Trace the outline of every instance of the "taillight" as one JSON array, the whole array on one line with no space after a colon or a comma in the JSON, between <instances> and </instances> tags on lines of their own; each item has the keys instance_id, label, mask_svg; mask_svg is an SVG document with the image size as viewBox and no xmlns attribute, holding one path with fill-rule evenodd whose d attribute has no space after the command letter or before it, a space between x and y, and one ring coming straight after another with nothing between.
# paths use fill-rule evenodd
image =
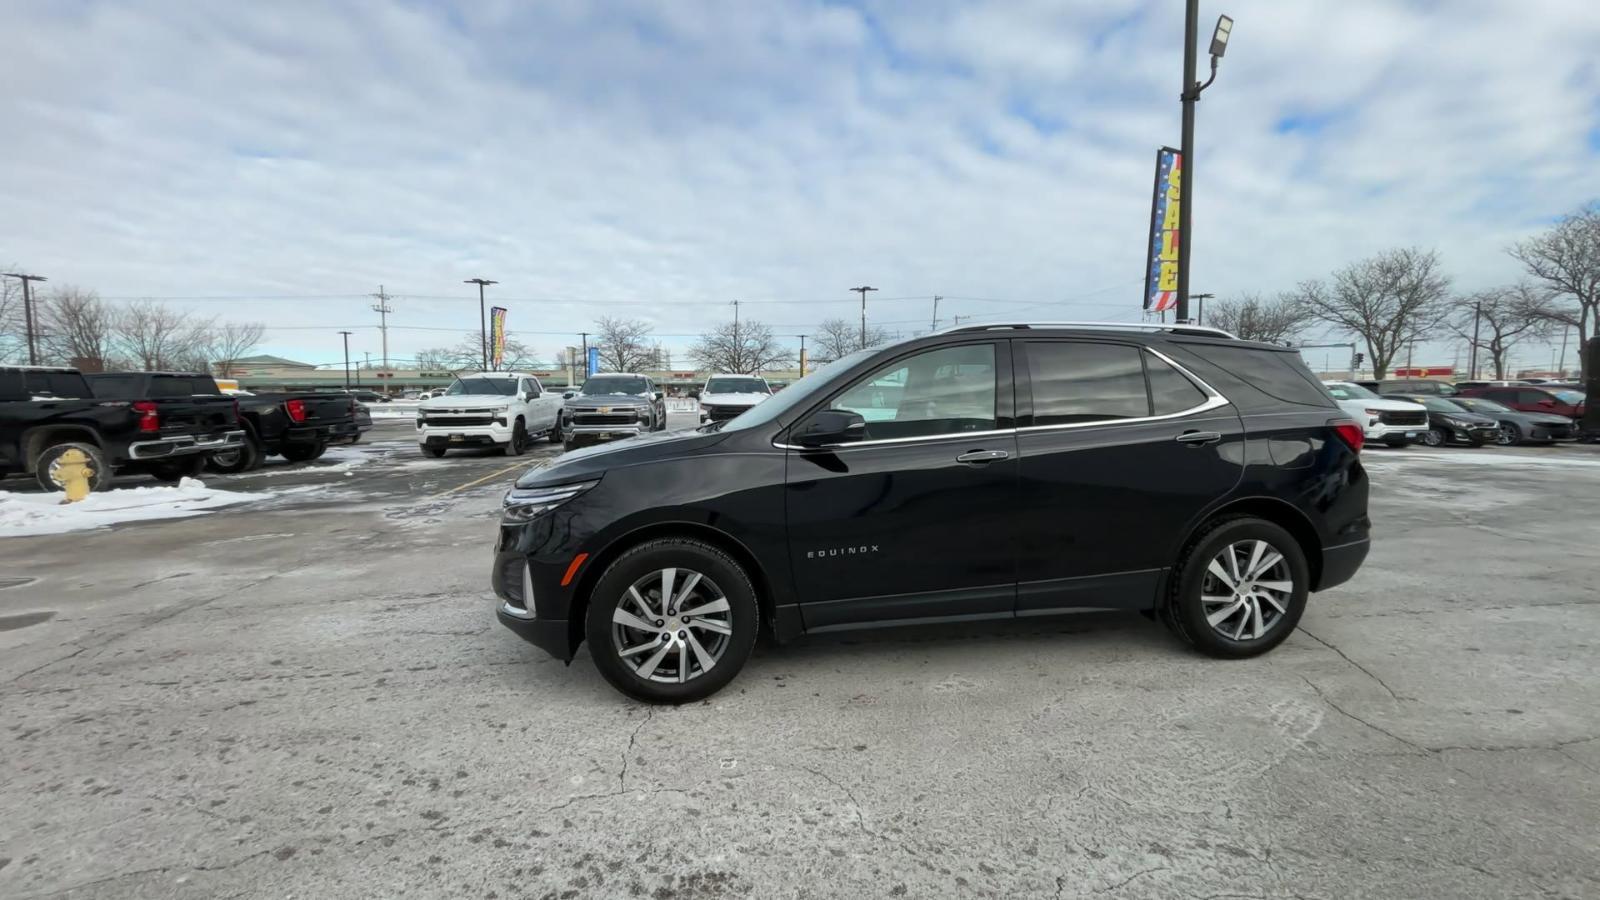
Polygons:
<instances>
[{"instance_id":1,"label":"taillight","mask_svg":"<svg viewBox=\"0 0 1600 900\"><path fill-rule=\"evenodd\" d=\"M306 419L306 411L304 401L300 399L291 399L285 402L285 408L290 419L296 423L303 423Z\"/></svg>"},{"instance_id":2,"label":"taillight","mask_svg":"<svg viewBox=\"0 0 1600 900\"><path fill-rule=\"evenodd\" d=\"M151 433L158 432L160 427L158 409L156 404L151 401L134 401L131 408L140 415L138 426L140 432Z\"/></svg>"},{"instance_id":3,"label":"taillight","mask_svg":"<svg viewBox=\"0 0 1600 900\"><path fill-rule=\"evenodd\" d=\"M1352 451L1359 453L1364 445L1364 431L1362 427L1353 421L1345 419L1339 419L1328 422L1342 441L1348 445Z\"/></svg>"}]
</instances>

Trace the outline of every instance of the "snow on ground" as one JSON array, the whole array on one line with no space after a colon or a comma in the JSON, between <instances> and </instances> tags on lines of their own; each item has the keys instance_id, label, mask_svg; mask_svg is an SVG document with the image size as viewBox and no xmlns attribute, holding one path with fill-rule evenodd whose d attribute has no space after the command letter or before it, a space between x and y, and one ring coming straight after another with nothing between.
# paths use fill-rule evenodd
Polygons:
<instances>
[{"instance_id":1,"label":"snow on ground","mask_svg":"<svg viewBox=\"0 0 1600 900\"><path fill-rule=\"evenodd\" d=\"M1539 454L1506 452L1497 450L1468 448L1452 450L1428 451L1411 448L1395 451L1363 452L1362 462L1369 465L1376 462L1447 464L1451 465L1508 467L1549 466L1565 468L1600 468L1600 458L1576 456L1557 447L1547 449Z\"/></svg>"},{"instance_id":2,"label":"snow on ground","mask_svg":"<svg viewBox=\"0 0 1600 900\"><path fill-rule=\"evenodd\" d=\"M348 446L330 447L317 460L307 463L296 463L280 457L267 459L260 468L244 474L248 476L268 476L295 473L339 474L352 475L355 467L365 464L389 452L394 447L373 444Z\"/></svg>"},{"instance_id":3,"label":"snow on ground","mask_svg":"<svg viewBox=\"0 0 1600 900\"><path fill-rule=\"evenodd\" d=\"M0 493L0 537L54 534L99 528L128 522L197 516L215 508L272 498L274 494L223 491L207 487L202 481L185 477L178 485L119 489L94 493L78 503L64 504L60 493Z\"/></svg>"}]
</instances>

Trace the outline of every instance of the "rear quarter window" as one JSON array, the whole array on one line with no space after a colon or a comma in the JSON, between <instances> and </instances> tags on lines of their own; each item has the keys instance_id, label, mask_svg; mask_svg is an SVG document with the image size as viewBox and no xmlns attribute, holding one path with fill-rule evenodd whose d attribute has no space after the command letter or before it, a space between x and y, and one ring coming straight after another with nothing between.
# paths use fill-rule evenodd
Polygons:
<instances>
[{"instance_id":1,"label":"rear quarter window","mask_svg":"<svg viewBox=\"0 0 1600 900\"><path fill-rule=\"evenodd\" d=\"M137 399L138 385L142 376L127 374L94 375L89 381L93 392L97 398L108 399Z\"/></svg>"},{"instance_id":2,"label":"rear quarter window","mask_svg":"<svg viewBox=\"0 0 1600 900\"><path fill-rule=\"evenodd\" d=\"M177 398L201 395L220 395L220 391L212 378L200 375L180 375L176 376L156 375L150 379L149 394L151 398Z\"/></svg>"},{"instance_id":3,"label":"rear quarter window","mask_svg":"<svg viewBox=\"0 0 1600 900\"><path fill-rule=\"evenodd\" d=\"M1226 384L1211 384L1246 412L1266 411L1288 405L1337 409L1331 397L1295 354L1281 351L1216 345L1185 344L1182 349L1191 357L1198 356L1210 365L1205 368L1219 369L1226 374ZM1198 375L1210 382L1207 372L1197 371Z\"/></svg>"}]
</instances>

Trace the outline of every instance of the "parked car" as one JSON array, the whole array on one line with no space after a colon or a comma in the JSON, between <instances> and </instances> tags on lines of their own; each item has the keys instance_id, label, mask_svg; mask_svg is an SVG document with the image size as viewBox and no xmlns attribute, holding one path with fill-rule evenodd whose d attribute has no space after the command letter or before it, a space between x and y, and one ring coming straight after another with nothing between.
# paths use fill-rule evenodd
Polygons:
<instances>
[{"instance_id":1,"label":"parked car","mask_svg":"<svg viewBox=\"0 0 1600 900\"><path fill-rule=\"evenodd\" d=\"M562 401L557 393L544 391L537 377L527 373L488 372L460 377L447 388L442 396L422 401L418 407L416 423L420 448L425 455L438 458L452 448L475 446L496 448L509 455L520 455L541 437L547 437L553 442L561 440L558 424Z\"/></svg>"},{"instance_id":2,"label":"parked car","mask_svg":"<svg viewBox=\"0 0 1600 900\"><path fill-rule=\"evenodd\" d=\"M359 442L360 437L373 427L373 420L370 408L359 401L354 404L354 421L357 432L356 438L352 438L351 443Z\"/></svg>"},{"instance_id":3,"label":"parked car","mask_svg":"<svg viewBox=\"0 0 1600 900\"><path fill-rule=\"evenodd\" d=\"M1417 395L1392 395L1397 399L1413 401L1423 405L1428 412L1429 426L1419 440L1428 446L1439 447L1454 443L1464 443L1475 448L1499 438L1500 424L1494 417L1472 412L1449 398Z\"/></svg>"},{"instance_id":4,"label":"parked car","mask_svg":"<svg viewBox=\"0 0 1600 900\"><path fill-rule=\"evenodd\" d=\"M771 390L764 378L753 375L715 374L709 377L699 397L701 423L724 421L734 418L757 404L767 400L771 395Z\"/></svg>"},{"instance_id":5,"label":"parked car","mask_svg":"<svg viewBox=\"0 0 1600 900\"><path fill-rule=\"evenodd\" d=\"M666 406L663 393L650 377L632 373L604 373L589 376L579 390L565 392L559 428L565 450L570 450L590 444L666 429Z\"/></svg>"},{"instance_id":6,"label":"parked car","mask_svg":"<svg viewBox=\"0 0 1600 900\"><path fill-rule=\"evenodd\" d=\"M1455 382L1458 393L1465 391L1469 388L1492 387L1510 387L1526 384L1530 382L1515 380L1464 380Z\"/></svg>"},{"instance_id":7,"label":"parked car","mask_svg":"<svg viewBox=\"0 0 1600 900\"><path fill-rule=\"evenodd\" d=\"M1520 411L1556 414L1573 420L1581 419L1586 407L1584 392L1570 388L1530 385L1475 387L1462 392L1464 396L1479 397L1492 400Z\"/></svg>"},{"instance_id":8,"label":"parked car","mask_svg":"<svg viewBox=\"0 0 1600 900\"><path fill-rule=\"evenodd\" d=\"M1381 442L1392 448L1402 448L1417 440L1428 427L1428 412L1420 403L1393 397L1382 397L1357 383L1331 381L1322 383L1339 406L1362 426L1365 440Z\"/></svg>"},{"instance_id":9,"label":"parked car","mask_svg":"<svg viewBox=\"0 0 1600 900\"><path fill-rule=\"evenodd\" d=\"M643 700L676 703L704 698L727 684L745 663L762 626L781 642L805 634L898 624L1034 617L1091 608L1153 611L1186 642L1214 657L1248 657L1267 651L1293 631L1311 593L1352 578L1368 552L1368 479L1358 459L1364 432L1327 394L1294 351L1192 326L1053 326L967 326L850 354L817 370L743 416L690 431L652 435L568 455L522 476L507 494L491 577L501 623L555 657L569 662L584 639L601 674L621 692ZM875 405L883 382L902 386L891 407Z\"/></svg>"},{"instance_id":10,"label":"parked car","mask_svg":"<svg viewBox=\"0 0 1600 900\"><path fill-rule=\"evenodd\" d=\"M353 443L359 439L360 431L356 421L357 401L348 394L328 392L239 392L233 395L239 406L241 424L245 431L245 440L240 447L212 454L209 467L217 473L230 474L253 470L271 456L280 456L292 462L305 462L319 458L330 445Z\"/></svg>"},{"instance_id":11,"label":"parked car","mask_svg":"<svg viewBox=\"0 0 1600 900\"><path fill-rule=\"evenodd\" d=\"M1495 439L1497 444L1504 446L1526 443L1550 443L1555 441L1574 440L1578 437L1578 428L1571 419L1556 414L1524 412L1512 409L1496 401L1481 397L1459 396L1451 400L1471 412L1493 418L1499 423L1499 432Z\"/></svg>"},{"instance_id":12,"label":"parked car","mask_svg":"<svg viewBox=\"0 0 1600 900\"><path fill-rule=\"evenodd\" d=\"M369 390L356 389L342 392L363 403L391 403L393 398L386 394Z\"/></svg>"},{"instance_id":13,"label":"parked car","mask_svg":"<svg viewBox=\"0 0 1600 900\"><path fill-rule=\"evenodd\" d=\"M169 482L197 472L210 452L238 444L243 438L233 400L218 393L213 386L209 395L190 395L183 381L190 376L157 374L163 380L154 397L149 390L129 390L124 397L98 395L83 374L74 368L0 366L0 474L31 474L45 491L63 491L59 461L66 450L79 449L90 458L92 490L109 486L115 474L145 473Z\"/></svg>"},{"instance_id":14,"label":"parked car","mask_svg":"<svg viewBox=\"0 0 1600 900\"><path fill-rule=\"evenodd\" d=\"M1431 379L1413 378L1411 379L1390 379L1377 382L1376 392L1384 397L1393 394L1403 394L1429 396L1453 396L1457 391L1456 385L1445 382Z\"/></svg>"}]
</instances>

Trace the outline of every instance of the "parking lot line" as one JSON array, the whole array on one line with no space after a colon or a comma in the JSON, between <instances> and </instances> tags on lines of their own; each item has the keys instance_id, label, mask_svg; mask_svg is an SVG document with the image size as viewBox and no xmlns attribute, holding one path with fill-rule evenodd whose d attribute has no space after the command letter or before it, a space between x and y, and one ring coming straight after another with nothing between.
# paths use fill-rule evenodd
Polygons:
<instances>
[{"instance_id":1,"label":"parking lot line","mask_svg":"<svg viewBox=\"0 0 1600 900\"><path fill-rule=\"evenodd\" d=\"M544 462L536 462L531 464L523 463L517 463L474 480L448 489L433 496L443 496L478 485L511 471L522 468L540 468L544 466Z\"/></svg>"}]
</instances>

